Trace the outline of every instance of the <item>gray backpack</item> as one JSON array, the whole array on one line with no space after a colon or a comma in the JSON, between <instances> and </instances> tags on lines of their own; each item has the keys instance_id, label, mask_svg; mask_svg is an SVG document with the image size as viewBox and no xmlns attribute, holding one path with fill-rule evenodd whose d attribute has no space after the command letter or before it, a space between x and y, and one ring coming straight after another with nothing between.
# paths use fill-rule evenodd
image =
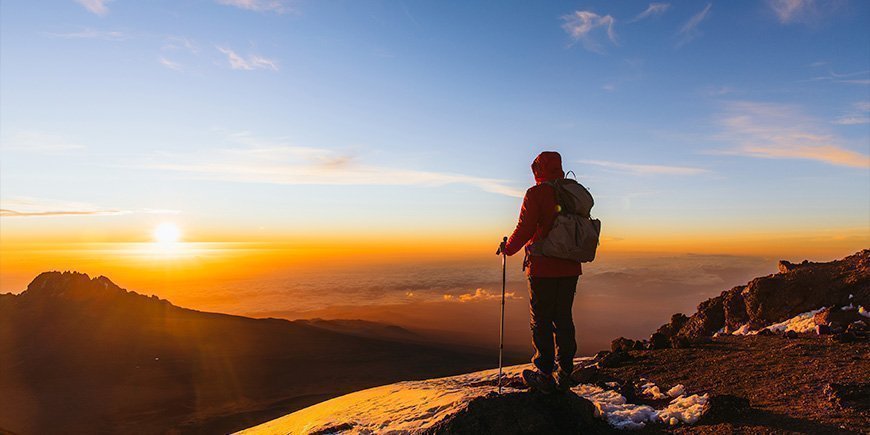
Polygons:
<instances>
[{"instance_id":1,"label":"gray backpack","mask_svg":"<svg viewBox=\"0 0 870 435\"><path fill-rule=\"evenodd\" d=\"M546 182L555 189L558 214L550 231L544 239L537 241L529 246L529 254L534 255L539 255L571 260L581 262L590 262L594 260L599 242L599 238L601 226L600 220L591 218L590 212L594 204L594 200L588 190L575 180L567 178Z\"/></svg>"}]
</instances>

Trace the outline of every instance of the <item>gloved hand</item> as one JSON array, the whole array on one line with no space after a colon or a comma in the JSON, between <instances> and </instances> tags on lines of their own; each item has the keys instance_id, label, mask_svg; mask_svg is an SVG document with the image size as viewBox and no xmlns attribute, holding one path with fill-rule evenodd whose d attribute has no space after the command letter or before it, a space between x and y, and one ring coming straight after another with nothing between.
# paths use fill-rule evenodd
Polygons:
<instances>
[{"instance_id":1,"label":"gloved hand","mask_svg":"<svg viewBox=\"0 0 870 435\"><path fill-rule=\"evenodd\" d=\"M503 255L501 254L505 251L505 247L507 242L507 238L506 236L500 244L496 252L496 255Z\"/></svg>"}]
</instances>

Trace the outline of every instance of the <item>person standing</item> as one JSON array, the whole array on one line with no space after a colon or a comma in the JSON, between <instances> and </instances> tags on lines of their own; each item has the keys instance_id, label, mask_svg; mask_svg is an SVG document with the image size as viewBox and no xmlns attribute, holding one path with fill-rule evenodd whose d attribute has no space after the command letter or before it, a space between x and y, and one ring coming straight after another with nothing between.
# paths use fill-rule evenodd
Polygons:
<instances>
[{"instance_id":1,"label":"person standing","mask_svg":"<svg viewBox=\"0 0 870 435\"><path fill-rule=\"evenodd\" d=\"M578 281L582 272L581 263L577 261L540 255L533 255L529 252L531 244L546 238L561 209L557 200L556 188L548 182L565 179L561 156L558 152L546 151L539 154L531 166L536 184L526 191L516 228L506 243L501 242L498 253L512 256L524 248L526 254L523 264L528 276L530 299L530 323L535 354L532 359L535 370L524 374L527 383L545 392L556 390L567 391L571 385L570 376L573 370L573 361L576 351L575 331L572 313L572 307Z\"/></svg>"}]
</instances>

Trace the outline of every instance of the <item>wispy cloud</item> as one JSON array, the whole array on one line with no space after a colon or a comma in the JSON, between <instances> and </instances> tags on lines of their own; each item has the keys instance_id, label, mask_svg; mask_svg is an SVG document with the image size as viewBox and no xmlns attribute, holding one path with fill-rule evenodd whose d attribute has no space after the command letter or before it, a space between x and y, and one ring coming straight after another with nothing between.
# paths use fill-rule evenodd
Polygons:
<instances>
[{"instance_id":1,"label":"wispy cloud","mask_svg":"<svg viewBox=\"0 0 870 435\"><path fill-rule=\"evenodd\" d=\"M817 16L818 12L815 0L768 0L768 5L773 11L780 23L784 24L788 24L800 22L810 22Z\"/></svg>"},{"instance_id":2,"label":"wispy cloud","mask_svg":"<svg viewBox=\"0 0 870 435\"><path fill-rule=\"evenodd\" d=\"M105 16L110 11L106 5L114 0L74 0L89 11L97 15L101 16Z\"/></svg>"},{"instance_id":3,"label":"wispy cloud","mask_svg":"<svg viewBox=\"0 0 870 435\"><path fill-rule=\"evenodd\" d=\"M223 47L217 47L218 50L226 55L231 68L241 70L270 69L274 71L278 71L278 67L276 61L256 55L250 55L246 58L241 56L231 49Z\"/></svg>"},{"instance_id":4,"label":"wispy cloud","mask_svg":"<svg viewBox=\"0 0 870 435\"><path fill-rule=\"evenodd\" d=\"M701 35L701 33L698 27L702 21L706 19L710 12L713 3L708 3L705 8L693 16L682 26L677 34L678 39L677 46L678 47L685 45L697 37Z\"/></svg>"},{"instance_id":5,"label":"wispy cloud","mask_svg":"<svg viewBox=\"0 0 870 435\"><path fill-rule=\"evenodd\" d=\"M58 135L35 131L26 131L15 134L10 140L4 140L0 145L3 149L8 150L24 151L45 154L63 154L73 152L85 148L83 145L70 141L63 137Z\"/></svg>"},{"instance_id":6,"label":"wispy cloud","mask_svg":"<svg viewBox=\"0 0 870 435\"><path fill-rule=\"evenodd\" d=\"M281 14L291 12L294 10L288 1L278 0L216 0L220 4L232 6L247 10L259 12L272 12Z\"/></svg>"},{"instance_id":7,"label":"wispy cloud","mask_svg":"<svg viewBox=\"0 0 870 435\"><path fill-rule=\"evenodd\" d=\"M11 197L0 199L0 217L14 217L18 218L33 217L78 216L95 216L118 215L136 213L159 214L178 214L179 210L157 209L124 210L100 207L89 203L30 197Z\"/></svg>"},{"instance_id":8,"label":"wispy cloud","mask_svg":"<svg viewBox=\"0 0 870 435\"><path fill-rule=\"evenodd\" d=\"M470 302L485 301L499 299L501 298L501 293L494 292L481 288L477 288L472 294L471 292L457 295L449 294L444 294L443 299L444 301L465 303ZM516 295L516 292L505 292L505 299L524 299L521 297Z\"/></svg>"},{"instance_id":9,"label":"wispy cloud","mask_svg":"<svg viewBox=\"0 0 870 435\"><path fill-rule=\"evenodd\" d=\"M596 160L578 160L579 163L589 164L636 175L696 175L710 172L702 168L682 166L675 166L644 164L635 164Z\"/></svg>"},{"instance_id":10,"label":"wispy cloud","mask_svg":"<svg viewBox=\"0 0 870 435\"><path fill-rule=\"evenodd\" d=\"M199 48L195 41L186 37L178 36L168 36L164 38L164 43L161 48L163 50L180 50L187 51L192 54L196 54L199 52Z\"/></svg>"},{"instance_id":11,"label":"wispy cloud","mask_svg":"<svg viewBox=\"0 0 870 435\"><path fill-rule=\"evenodd\" d=\"M843 125L861 125L870 123L870 101L865 101L852 104L852 109L832 123Z\"/></svg>"},{"instance_id":12,"label":"wispy cloud","mask_svg":"<svg viewBox=\"0 0 870 435\"><path fill-rule=\"evenodd\" d=\"M158 60L160 64L169 69L171 69L177 71L182 71L182 66L178 63L166 58L161 56Z\"/></svg>"},{"instance_id":13,"label":"wispy cloud","mask_svg":"<svg viewBox=\"0 0 870 435\"><path fill-rule=\"evenodd\" d=\"M68 39L98 39L110 41L122 41L129 38L128 34L118 31L114 31L98 30L90 28L86 28L79 31L62 33L48 33L47 35L52 37Z\"/></svg>"},{"instance_id":14,"label":"wispy cloud","mask_svg":"<svg viewBox=\"0 0 870 435\"><path fill-rule=\"evenodd\" d=\"M839 73L829 70L826 75L818 76L812 78L804 81L829 81L835 83L840 83L864 85L870 85L870 70L866 70L844 73Z\"/></svg>"},{"instance_id":15,"label":"wispy cloud","mask_svg":"<svg viewBox=\"0 0 870 435\"><path fill-rule=\"evenodd\" d=\"M618 43L614 28L615 19L609 15L602 16L590 11L576 11L571 14L562 17L563 23L562 27L574 41L580 41L587 50L600 53L604 51L597 41L594 34L596 29L601 29L605 31L609 40L614 44Z\"/></svg>"},{"instance_id":16,"label":"wispy cloud","mask_svg":"<svg viewBox=\"0 0 870 435\"><path fill-rule=\"evenodd\" d=\"M453 173L429 171L367 164L360 162L353 156L326 149L295 146L281 140L265 140L246 134L236 134L230 139L245 146L212 150L207 153L186 155L164 154L157 160L143 166L147 168L185 173L194 178L240 182L297 185L398 185L441 186L453 184L461 184L473 186L485 191L515 197L523 197L523 191L512 187L504 180Z\"/></svg>"},{"instance_id":17,"label":"wispy cloud","mask_svg":"<svg viewBox=\"0 0 870 435\"><path fill-rule=\"evenodd\" d=\"M629 21L629 23L635 22L643 20L647 18L660 16L670 8L670 3L651 3L648 8L639 14Z\"/></svg>"},{"instance_id":18,"label":"wispy cloud","mask_svg":"<svg viewBox=\"0 0 870 435\"><path fill-rule=\"evenodd\" d=\"M760 158L783 159L803 159L817 161L833 165L860 168L870 168L870 156L843 146L844 140L826 131L821 127L822 123L802 113L796 107L770 103L746 102L732 102L727 105L725 111L718 121L724 130L714 138L732 145L730 148L712 152L718 154L739 155Z\"/></svg>"}]
</instances>

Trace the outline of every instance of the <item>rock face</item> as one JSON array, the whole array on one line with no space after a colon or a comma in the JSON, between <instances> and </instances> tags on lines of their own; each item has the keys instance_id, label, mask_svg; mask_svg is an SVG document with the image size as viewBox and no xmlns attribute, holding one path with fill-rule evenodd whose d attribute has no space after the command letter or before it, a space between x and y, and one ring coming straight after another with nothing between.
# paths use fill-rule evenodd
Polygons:
<instances>
[{"instance_id":1,"label":"rock face","mask_svg":"<svg viewBox=\"0 0 870 435\"><path fill-rule=\"evenodd\" d=\"M484 433L503 434L587 433L592 427L600 427L603 423L594 417L595 407L591 402L572 393L544 395L525 392L504 394L500 396L494 393L472 400L467 407L455 415L437 424L424 433L429 434L480 434Z\"/></svg>"},{"instance_id":2,"label":"rock face","mask_svg":"<svg viewBox=\"0 0 870 435\"><path fill-rule=\"evenodd\" d=\"M684 321L682 314L675 314L669 323L662 326L651 338L652 348L678 347L704 341L722 328L728 333L748 324L751 329L758 329L770 324L786 320L798 314L824 307L840 307L849 305L870 307L870 251L866 249L843 259L825 263L817 263L805 261L797 265L786 261L779 262L779 273L754 279L746 285L735 287L701 303L696 313ZM857 313L837 309L823 315L836 322L854 317Z\"/></svg>"}]
</instances>

